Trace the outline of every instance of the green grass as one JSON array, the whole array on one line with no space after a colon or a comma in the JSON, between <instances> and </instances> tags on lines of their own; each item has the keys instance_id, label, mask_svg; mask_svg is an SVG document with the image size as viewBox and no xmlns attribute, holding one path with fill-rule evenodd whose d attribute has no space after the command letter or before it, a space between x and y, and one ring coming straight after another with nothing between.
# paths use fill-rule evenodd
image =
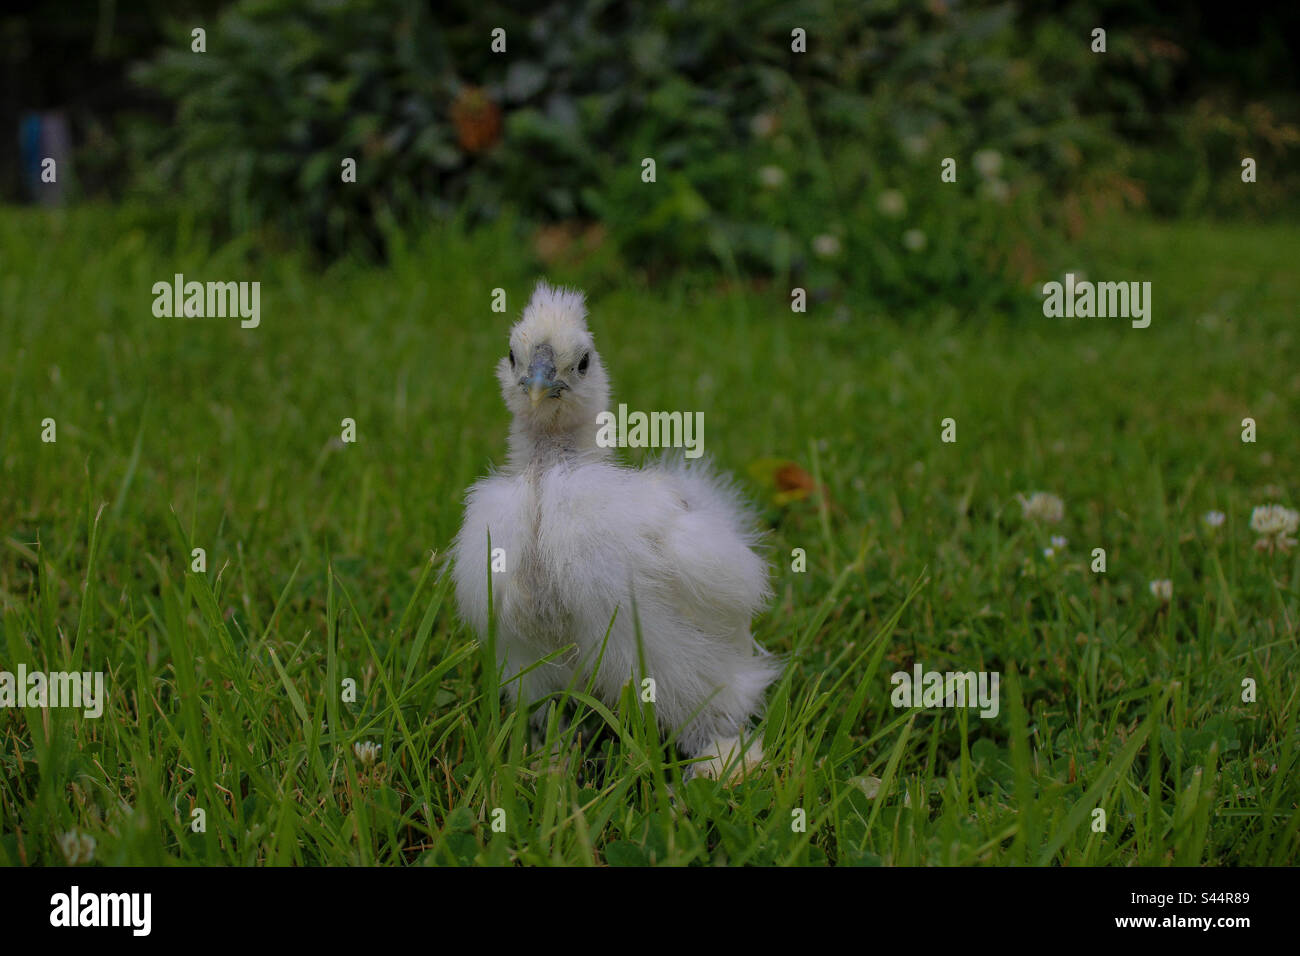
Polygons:
<instances>
[{"instance_id":1,"label":"green grass","mask_svg":"<svg viewBox=\"0 0 1300 956\"><path fill-rule=\"evenodd\" d=\"M1152 280L1155 320L1141 332L1120 320L1044 320L1029 289L1024 316L966 315L960 289L922 314L890 317L850 303L791 315L787 290L714 289L701 282L615 288L576 271L551 277L595 284L591 323L620 400L634 408L703 409L707 452L760 502L769 526L777 598L755 625L759 642L790 657L761 727L771 764L734 789L682 777L685 765L632 696L611 707L576 690L565 704L576 720L532 741L524 714L501 704L485 650L456 618L445 570L465 488L503 455L507 420L490 369L538 271L508 230L431 236L403 247L385 270L348 263L314 276L293 253L253 261L244 247L211 248L187 227L161 241L102 209L57 214L5 211L0 217L0 592L3 669L105 670L110 700L98 721L64 709L0 711L0 862L61 864L60 836L77 830L95 840L94 861L109 864L791 863L798 864L1286 864L1298 859L1297 693L1300 559L1254 550L1250 508L1269 501L1299 505L1296 228L1113 223L1061 264L1094 278ZM1004 677L1000 716L891 707L889 675L920 661L927 670L996 670ZM262 327L245 332L234 319L154 319L150 286L178 271L192 278L261 280ZM750 463L771 457L795 459L823 482L828 495L778 506L750 474ZM1044 529L1022 519L1016 495L1037 489L1065 499L1065 520ZM366 769L352 750L362 740L381 745L381 764ZM1171 578L1174 601L1163 609L1147 587ZM508 290L509 315L489 311L495 286ZM357 420L357 443L338 442L343 417ZM1260 441L1243 445L1240 421L1255 417ZM956 418L958 442L940 442L940 419ZM1106 548L1107 573L1090 572L1091 548ZM57 420L57 444L41 443L44 418ZM1209 508L1228 514L1215 532L1200 521ZM1053 533L1070 540L1054 558L1042 554ZM791 549L806 549L807 572L791 572ZM190 571L194 547L206 549L207 573ZM1245 677L1257 681L1257 702L1240 699ZM356 703L340 699L344 678L357 681ZM191 809L205 810L206 831L193 832ZM1106 810L1106 832L1091 830L1096 807Z\"/></svg>"}]
</instances>

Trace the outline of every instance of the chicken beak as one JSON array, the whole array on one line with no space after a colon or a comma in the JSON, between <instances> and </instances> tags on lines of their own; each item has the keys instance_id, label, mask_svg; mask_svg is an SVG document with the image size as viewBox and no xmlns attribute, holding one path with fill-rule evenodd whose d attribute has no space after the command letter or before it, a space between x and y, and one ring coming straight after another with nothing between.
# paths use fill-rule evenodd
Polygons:
<instances>
[{"instance_id":1,"label":"chicken beak","mask_svg":"<svg viewBox=\"0 0 1300 956\"><path fill-rule=\"evenodd\" d=\"M550 392L552 387L550 383L534 379L529 382L529 396L533 407L536 407L543 398Z\"/></svg>"},{"instance_id":2,"label":"chicken beak","mask_svg":"<svg viewBox=\"0 0 1300 956\"><path fill-rule=\"evenodd\" d=\"M522 383L527 389L532 404L535 408L543 398L549 395L557 394L562 386L555 378L556 369L548 349L535 356Z\"/></svg>"}]
</instances>

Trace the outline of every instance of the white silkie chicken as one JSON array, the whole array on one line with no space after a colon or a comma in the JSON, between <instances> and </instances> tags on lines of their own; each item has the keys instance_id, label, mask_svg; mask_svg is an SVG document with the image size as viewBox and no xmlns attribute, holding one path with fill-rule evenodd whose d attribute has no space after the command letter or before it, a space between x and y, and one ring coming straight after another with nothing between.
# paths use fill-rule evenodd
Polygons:
<instances>
[{"instance_id":1,"label":"white silkie chicken","mask_svg":"<svg viewBox=\"0 0 1300 956\"><path fill-rule=\"evenodd\" d=\"M639 469L620 467L597 441L597 415L609 408L609 380L587 327L583 295L540 283L510 335L508 355L501 358L496 370L512 419L506 468L476 482L468 491L464 521L454 545L454 577L460 614L482 636L488 632L488 573L497 628L497 656L512 701L522 692L528 704L569 687L584 689L609 634L592 691L613 706L626 682L654 678L657 718L686 755L709 759L693 764L696 773L733 776L754 768L763 756L755 739L741 753L740 736L760 709L764 691L781 670L778 661L752 641L749 622L769 598L768 567L755 551L749 516L736 492L699 466L670 458ZM518 673L570 643L577 647L513 681ZM644 651L644 674L639 659L634 603ZM499 560L490 573L489 536Z\"/></svg>"}]
</instances>

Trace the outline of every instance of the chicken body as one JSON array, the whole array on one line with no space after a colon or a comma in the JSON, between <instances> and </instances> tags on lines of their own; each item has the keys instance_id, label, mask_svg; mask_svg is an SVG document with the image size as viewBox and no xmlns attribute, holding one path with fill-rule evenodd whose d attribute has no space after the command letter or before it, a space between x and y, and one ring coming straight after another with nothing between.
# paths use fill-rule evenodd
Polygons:
<instances>
[{"instance_id":1,"label":"chicken body","mask_svg":"<svg viewBox=\"0 0 1300 956\"><path fill-rule=\"evenodd\" d=\"M769 598L767 565L755 551L750 519L737 493L700 464L672 457L640 469L620 467L596 441L598 413L609 408L609 384L586 327L582 297L540 284L511 335L511 352L498 369L506 402L514 414L507 467L475 483L468 492L464 522L454 545L456 595L461 614L481 635L488 630L488 574L497 626L497 652L509 693L531 703L568 687L583 689L594 672L593 693L614 705L625 682L653 678L657 717L688 755L714 758L699 768L715 774L738 757L751 766L761 754L753 745L741 756L736 740L761 707L764 690L780 671L779 663L754 644L749 624ZM573 648L515 680L517 674L569 644Z\"/></svg>"}]
</instances>

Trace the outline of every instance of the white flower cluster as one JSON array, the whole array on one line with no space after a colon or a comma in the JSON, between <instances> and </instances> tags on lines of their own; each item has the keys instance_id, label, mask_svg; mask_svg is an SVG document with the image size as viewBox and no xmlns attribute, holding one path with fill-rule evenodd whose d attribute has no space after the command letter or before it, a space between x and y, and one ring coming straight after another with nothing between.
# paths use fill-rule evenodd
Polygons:
<instances>
[{"instance_id":1,"label":"white flower cluster","mask_svg":"<svg viewBox=\"0 0 1300 956\"><path fill-rule=\"evenodd\" d=\"M982 181L980 188L982 194L999 202L1005 202L1010 196L1010 187L1000 176L1003 165L1003 157L997 150L983 149L975 153L972 160L974 166Z\"/></svg>"},{"instance_id":2,"label":"white flower cluster","mask_svg":"<svg viewBox=\"0 0 1300 956\"><path fill-rule=\"evenodd\" d=\"M812 241L812 246L815 254L822 258L833 258L839 255L842 247L839 239L830 233L817 235Z\"/></svg>"},{"instance_id":3,"label":"white flower cluster","mask_svg":"<svg viewBox=\"0 0 1300 956\"><path fill-rule=\"evenodd\" d=\"M1295 532L1300 524L1300 513L1279 504L1270 504L1253 508L1250 524L1252 528L1260 537L1256 542L1255 547L1261 550L1275 550L1285 551L1296 544Z\"/></svg>"},{"instance_id":4,"label":"white flower cluster","mask_svg":"<svg viewBox=\"0 0 1300 956\"><path fill-rule=\"evenodd\" d=\"M88 863L93 860L96 846L96 841L89 835L75 830L61 834L57 840L68 865L77 865L81 863Z\"/></svg>"},{"instance_id":5,"label":"white flower cluster","mask_svg":"<svg viewBox=\"0 0 1300 956\"><path fill-rule=\"evenodd\" d=\"M1153 596L1163 604L1167 604L1171 600L1173 592L1172 580L1166 579L1158 579L1150 582L1149 587Z\"/></svg>"},{"instance_id":6,"label":"white flower cluster","mask_svg":"<svg viewBox=\"0 0 1300 956\"><path fill-rule=\"evenodd\" d=\"M1035 492L1027 498L1022 495L1017 496L1021 503L1023 516L1028 520L1044 522L1060 522L1064 515L1064 505L1062 500L1055 495L1044 492Z\"/></svg>"},{"instance_id":7,"label":"white flower cluster","mask_svg":"<svg viewBox=\"0 0 1300 956\"><path fill-rule=\"evenodd\" d=\"M772 189L779 188L785 184L787 177L783 168L773 165L765 165L759 169L758 176L760 183L767 188Z\"/></svg>"}]
</instances>

